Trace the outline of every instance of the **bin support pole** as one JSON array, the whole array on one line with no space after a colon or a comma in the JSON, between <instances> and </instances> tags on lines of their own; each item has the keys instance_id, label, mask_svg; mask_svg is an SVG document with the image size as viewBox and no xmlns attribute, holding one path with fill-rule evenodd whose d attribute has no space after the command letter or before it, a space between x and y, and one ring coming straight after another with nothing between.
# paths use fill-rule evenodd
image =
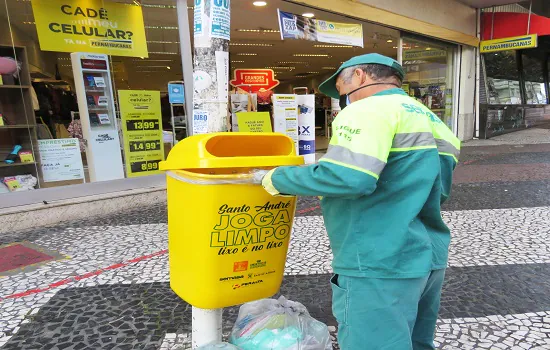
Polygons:
<instances>
[{"instance_id":1,"label":"bin support pole","mask_svg":"<svg viewBox=\"0 0 550 350\"><path fill-rule=\"evenodd\" d=\"M192 135L228 131L229 59L229 46L230 0L194 0L194 16L193 99L192 103L193 113L190 117L192 122L189 126ZM192 347L196 348L214 342L220 342L222 338L222 315L223 309L208 310L192 307ZM213 22L216 29L216 36L212 37ZM210 18L212 12L220 18ZM211 6L216 6L216 10L211 12Z\"/></svg>"},{"instance_id":2,"label":"bin support pole","mask_svg":"<svg viewBox=\"0 0 550 350\"><path fill-rule=\"evenodd\" d=\"M192 307L192 349L214 342L221 342L222 338L222 313L223 309L213 309L211 310Z\"/></svg>"}]
</instances>

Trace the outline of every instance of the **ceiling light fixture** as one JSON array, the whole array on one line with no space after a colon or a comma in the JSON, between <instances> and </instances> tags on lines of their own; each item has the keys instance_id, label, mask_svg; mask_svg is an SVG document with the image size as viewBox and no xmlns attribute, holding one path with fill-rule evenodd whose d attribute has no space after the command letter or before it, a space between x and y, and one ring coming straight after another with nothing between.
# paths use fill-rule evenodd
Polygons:
<instances>
[{"instance_id":1,"label":"ceiling light fixture","mask_svg":"<svg viewBox=\"0 0 550 350\"><path fill-rule=\"evenodd\" d=\"M149 54L157 54L172 55L179 55L179 53L175 52L157 52L149 51Z\"/></svg>"},{"instance_id":2,"label":"ceiling light fixture","mask_svg":"<svg viewBox=\"0 0 550 350\"><path fill-rule=\"evenodd\" d=\"M393 39L390 38L386 41L389 43L393 43Z\"/></svg>"},{"instance_id":3,"label":"ceiling light fixture","mask_svg":"<svg viewBox=\"0 0 550 350\"><path fill-rule=\"evenodd\" d=\"M173 30L178 30L178 27L176 26L145 26L145 29L156 29Z\"/></svg>"},{"instance_id":4,"label":"ceiling light fixture","mask_svg":"<svg viewBox=\"0 0 550 350\"><path fill-rule=\"evenodd\" d=\"M235 55L242 56L257 56L257 53L238 53Z\"/></svg>"},{"instance_id":5,"label":"ceiling light fixture","mask_svg":"<svg viewBox=\"0 0 550 350\"><path fill-rule=\"evenodd\" d=\"M335 67L330 67L326 66L328 67L322 67L323 70L333 70L337 68Z\"/></svg>"},{"instance_id":6,"label":"ceiling light fixture","mask_svg":"<svg viewBox=\"0 0 550 350\"><path fill-rule=\"evenodd\" d=\"M265 1L255 1L254 0L253 5L259 7L263 7L267 5L267 2Z\"/></svg>"},{"instance_id":7,"label":"ceiling light fixture","mask_svg":"<svg viewBox=\"0 0 550 350\"><path fill-rule=\"evenodd\" d=\"M299 57L324 57L326 58L331 57L328 54L295 54L292 56Z\"/></svg>"},{"instance_id":8,"label":"ceiling light fixture","mask_svg":"<svg viewBox=\"0 0 550 350\"><path fill-rule=\"evenodd\" d=\"M353 48L353 46L351 45L314 45L315 48Z\"/></svg>"},{"instance_id":9,"label":"ceiling light fixture","mask_svg":"<svg viewBox=\"0 0 550 350\"><path fill-rule=\"evenodd\" d=\"M306 64L307 66L308 62L300 61L281 61L276 63L281 64Z\"/></svg>"},{"instance_id":10,"label":"ceiling light fixture","mask_svg":"<svg viewBox=\"0 0 550 350\"><path fill-rule=\"evenodd\" d=\"M237 29L238 32L247 32L264 33L280 33L280 31L279 30L265 29Z\"/></svg>"},{"instance_id":11,"label":"ceiling light fixture","mask_svg":"<svg viewBox=\"0 0 550 350\"><path fill-rule=\"evenodd\" d=\"M393 46L393 49L397 49L398 47L397 46Z\"/></svg>"},{"instance_id":12,"label":"ceiling light fixture","mask_svg":"<svg viewBox=\"0 0 550 350\"><path fill-rule=\"evenodd\" d=\"M294 70L295 68L296 67L282 66L280 67L265 67L266 69L281 70Z\"/></svg>"},{"instance_id":13,"label":"ceiling light fixture","mask_svg":"<svg viewBox=\"0 0 550 350\"><path fill-rule=\"evenodd\" d=\"M433 50L429 47L428 47L424 50L428 51Z\"/></svg>"},{"instance_id":14,"label":"ceiling light fixture","mask_svg":"<svg viewBox=\"0 0 550 350\"><path fill-rule=\"evenodd\" d=\"M181 42L177 41L147 41L147 43L158 44L178 44Z\"/></svg>"},{"instance_id":15,"label":"ceiling light fixture","mask_svg":"<svg viewBox=\"0 0 550 350\"><path fill-rule=\"evenodd\" d=\"M169 66L165 67L169 70L172 68Z\"/></svg>"},{"instance_id":16,"label":"ceiling light fixture","mask_svg":"<svg viewBox=\"0 0 550 350\"><path fill-rule=\"evenodd\" d=\"M308 18L313 18L315 15L313 13L307 12L308 13L303 13L302 16Z\"/></svg>"},{"instance_id":17,"label":"ceiling light fixture","mask_svg":"<svg viewBox=\"0 0 550 350\"><path fill-rule=\"evenodd\" d=\"M318 74L321 72L306 72L306 74Z\"/></svg>"},{"instance_id":18,"label":"ceiling light fixture","mask_svg":"<svg viewBox=\"0 0 550 350\"><path fill-rule=\"evenodd\" d=\"M228 45L233 46L251 46L266 47L270 47L274 46L273 44L257 43L231 43Z\"/></svg>"},{"instance_id":19,"label":"ceiling light fixture","mask_svg":"<svg viewBox=\"0 0 550 350\"><path fill-rule=\"evenodd\" d=\"M175 60L169 59L146 59L143 57L140 58L142 59L137 59L131 60L135 62L140 62L144 63L149 62L171 62Z\"/></svg>"},{"instance_id":20,"label":"ceiling light fixture","mask_svg":"<svg viewBox=\"0 0 550 350\"><path fill-rule=\"evenodd\" d=\"M245 61L241 60L232 60L231 63L245 63Z\"/></svg>"}]
</instances>

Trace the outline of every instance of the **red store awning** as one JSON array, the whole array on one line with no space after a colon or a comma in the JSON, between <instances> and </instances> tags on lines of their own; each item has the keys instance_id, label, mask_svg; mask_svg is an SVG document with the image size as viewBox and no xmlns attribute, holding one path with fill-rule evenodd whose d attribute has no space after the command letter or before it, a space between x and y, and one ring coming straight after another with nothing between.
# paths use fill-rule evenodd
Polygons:
<instances>
[{"instance_id":1,"label":"red store awning","mask_svg":"<svg viewBox=\"0 0 550 350\"><path fill-rule=\"evenodd\" d=\"M539 36L550 35L550 18L533 14L531 14L531 20L529 33L527 33L529 14L525 13L497 12L494 13L494 18L492 12L487 12L482 14L482 40L487 40L496 39L519 36L529 34L538 34ZM491 31L493 31L493 34L491 38Z\"/></svg>"}]
</instances>

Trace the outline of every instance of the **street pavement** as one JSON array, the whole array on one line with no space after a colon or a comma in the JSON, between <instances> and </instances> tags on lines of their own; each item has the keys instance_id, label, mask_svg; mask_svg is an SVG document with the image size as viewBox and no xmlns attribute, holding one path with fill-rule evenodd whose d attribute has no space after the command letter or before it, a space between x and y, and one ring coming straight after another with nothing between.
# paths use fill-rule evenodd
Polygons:
<instances>
[{"instance_id":1,"label":"street pavement","mask_svg":"<svg viewBox=\"0 0 550 350\"><path fill-rule=\"evenodd\" d=\"M159 205L126 212L0 236L0 246L19 243L12 258L0 257L0 271L9 269L16 263L33 265L0 273L0 348L5 349L175 349L190 346L191 308L170 290L167 260L167 222L165 206ZM460 164L456 172L451 200L446 204L442 215L451 228L453 237L436 338L438 349L550 349L550 217L550 144L513 144L507 145L464 147ZM326 323L334 335L337 325L331 314L331 292L329 282L332 258L318 202L315 198L300 198L281 294L289 299L303 303L314 317ZM237 315L237 307L224 310L224 331L227 336ZM27 249L33 249L34 255L24 254Z\"/></svg>"}]
</instances>

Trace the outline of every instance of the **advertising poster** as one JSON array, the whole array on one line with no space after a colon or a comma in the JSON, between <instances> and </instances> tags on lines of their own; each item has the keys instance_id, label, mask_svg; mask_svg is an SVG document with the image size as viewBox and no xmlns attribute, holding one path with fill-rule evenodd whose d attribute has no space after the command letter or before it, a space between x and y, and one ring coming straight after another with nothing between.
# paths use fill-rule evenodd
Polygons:
<instances>
[{"instance_id":1,"label":"advertising poster","mask_svg":"<svg viewBox=\"0 0 550 350\"><path fill-rule=\"evenodd\" d=\"M274 122L274 127L273 125L274 132L282 133L288 136L295 142L296 148L296 154L299 154L298 117L298 109L296 95L290 94L277 94L273 96Z\"/></svg>"},{"instance_id":2,"label":"advertising poster","mask_svg":"<svg viewBox=\"0 0 550 350\"><path fill-rule=\"evenodd\" d=\"M278 9L280 31L282 40L287 39L299 39L327 43L356 46L357 47L364 47L363 34L363 29L361 24L342 23L327 21L304 17L300 15L279 11Z\"/></svg>"},{"instance_id":3,"label":"advertising poster","mask_svg":"<svg viewBox=\"0 0 550 350\"><path fill-rule=\"evenodd\" d=\"M110 1L96 0L32 0L32 5L40 46L43 51L101 53L119 56L142 57L148 57L142 7L131 4L123 4Z\"/></svg>"},{"instance_id":4,"label":"advertising poster","mask_svg":"<svg viewBox=\"0 0 550 350\"><path fill-rule=\"evenodd\" d=\"M44 182L51 182L84 179L84 173L82 160L80 150L79 140L76 138L69 138L65 139L56 139L38 140L39 151L41 164L41 168Z\"/></svg>"},{"instance_id":5,"label":"advertising poster","mask_svg":"<svg viewBox=\"0 0 550 350\"><path fill-rule=\"evenodd\" d=\"M218 38L226 40L230 40L230 0L211 0L210 15L211 28L210 33L212 38Z\"/></svg>"},{"instance_id":6,"label":"advertising poster","mask_svg":"<svg viewBox=\"0 0 550 350\"><path fill-rule=\"evenodd\" d=\"M204 2L206 0L194 0L194 37L202 37L204 34L203 16L201 15L203 14Z\"/></svg>"},{"instance_id":7,"label":"advertising poster","mask_svg":"<svg viewBox=\"0 0 550 350\"><path fill-rule=\"evenodd\" d=\"M303 156L306 164L312 164L316 162L315 155L315 95L296 95L297 106L298 110L299 144L299 155Z\"/></svg>"},{"instance_id":8,"label":"advertising poster","mask_svg":"<svg viewBox=\"0 0 550 350\"><path fill-rule=\"evenodd\" d=\"M192 125L193 135L201 134L205 134L208 133L208 122L209 112L204 110L193 110L193 121Z\"/></svg>"},{"instance_id":9,"label":"advertising poster","mask_svg":"<svg viewBox=\"0 0 550 350\"><path fill-rule=\"evenodd\" d=\"M272 132L270 113L266 112L239 112L241 113L236 113L238 118L238 125L240 132Z\"/></svg>"},{"instance_id":10,"label":"advertising poster","mask_svg":"<svg viewBox=\"0 0 550 350\"><path fill-rule=\"evenodd\" d=\"M162 129L160 91L124 90L119 90L119 100L125 155L125 161L127 176L132 177L144 176L162 173L159 169L159 162L164 161L164 147Z\"/></svg>"}]
</instances>

